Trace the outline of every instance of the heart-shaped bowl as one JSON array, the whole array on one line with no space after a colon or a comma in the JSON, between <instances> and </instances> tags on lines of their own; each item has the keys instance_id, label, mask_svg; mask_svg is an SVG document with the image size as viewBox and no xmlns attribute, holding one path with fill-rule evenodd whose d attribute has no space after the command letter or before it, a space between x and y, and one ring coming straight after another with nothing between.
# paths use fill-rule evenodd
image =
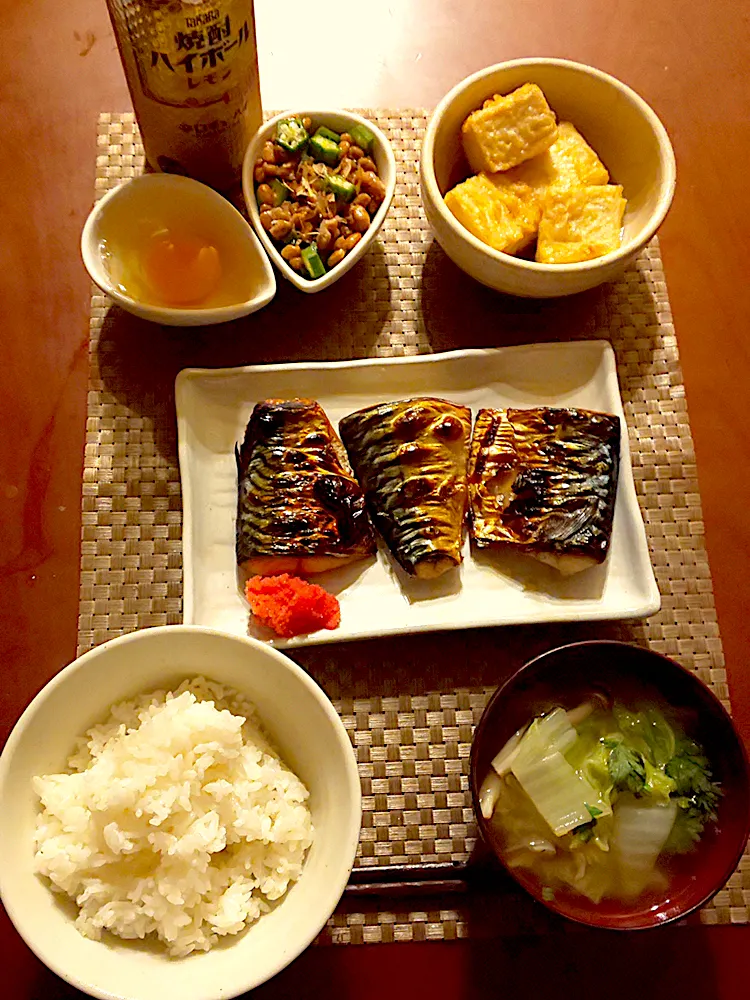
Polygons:
<instances>
[{"instance_id":1,"label":"heart-shaped bowl","mask_svg":"<svg viewBox=\"0 0 750 1000\"><path fill-rule=\"evenodd\" d=\"M391 144L383 132L372 122L353 112L337 109L298 110L294 109L277 115L267 121L251 140L243 164L243 192L248 214L254 229L273 263L284 278L304 293L316 293L329 287L350 270L368 252L384 222L394 196L396 180L396 162ZM261 223L261 207L258 202L255 171L266 144L275 138L279 122L289 118L310 119L311 124L308 131L311 136L321 125L338 134L345 133L356 127L367 129L373 136L372 147L369 154L377 169L377 173L384 187L384 195L361 238L342 260L317 278L310 278L304 273L299 273L284 259L278 245Z\"/></svg>"},{"instance_id":2,"label":"heart-shaped bowl","mask_svg":"<svg viewBox=\"0 0 750 1000\"><path fill-rule=\"evenodd\" d=\"M122 183L102 197L90 212L82 232L81 253L86 268L95 284L125 310L146 320L169 326L203 326L231 321L258 311L270 303L276 292L275 275L252 228L233 205L210 187L190 178L177 175L154 173L140 176ZM220 262L220 275L217 286L206 301L178 306L165 301L150 287L144 271L144 263L155 238L169 231L176 220L183 233L175 237L178 243L188 235L217 248ZM192 277L182 260L182 272L171 276L178 290L190 289Z\"/></svg>"}]
</instances>

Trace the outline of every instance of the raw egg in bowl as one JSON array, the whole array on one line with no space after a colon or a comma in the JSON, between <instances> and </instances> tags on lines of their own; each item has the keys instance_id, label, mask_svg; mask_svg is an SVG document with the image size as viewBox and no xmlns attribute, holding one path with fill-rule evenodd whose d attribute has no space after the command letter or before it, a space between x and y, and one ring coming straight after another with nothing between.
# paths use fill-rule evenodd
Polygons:
<instances>
[{"instance_id":1,"label":"raw egg in bowl","mask_svg":"<svg viewBox=\"0 0 750 1000\"><path fill-rule=\"evenodd\" d=\"M92 210L82 232L81 249L84 263L93 281L122 308L145 319L168 325L188 326L220 323L250 314L268 304L276 293L276 282L271 265L250 225L228 201L206 185L182 176L149 173L122 184L103 197Z\"/></svg>"}]
</instances>

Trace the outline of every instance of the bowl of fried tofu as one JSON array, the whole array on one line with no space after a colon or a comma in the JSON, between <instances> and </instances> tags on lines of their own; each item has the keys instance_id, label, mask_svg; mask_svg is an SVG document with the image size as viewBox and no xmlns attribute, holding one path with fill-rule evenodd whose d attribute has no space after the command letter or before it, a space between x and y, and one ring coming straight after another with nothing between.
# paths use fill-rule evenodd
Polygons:
<instances>
[{"instance_id":1,"label":"bowl of fried tofu","mask_svg":"<svg viewBox=\"0 0 750 1000\"><path fill-rule=\"evenodd\" d=\"M479 282L501 292L524 297L544 298L576 294L617 278L651 240L667 214L673 197L676 177L675 158L666 129L650 106L624 83L593 67L561 59L540 58L514 60L483 69L457 84L438 105L427 126L420 158L421 192L425 213L439 244L455 264Z\"/></svg>"}]
</instances>

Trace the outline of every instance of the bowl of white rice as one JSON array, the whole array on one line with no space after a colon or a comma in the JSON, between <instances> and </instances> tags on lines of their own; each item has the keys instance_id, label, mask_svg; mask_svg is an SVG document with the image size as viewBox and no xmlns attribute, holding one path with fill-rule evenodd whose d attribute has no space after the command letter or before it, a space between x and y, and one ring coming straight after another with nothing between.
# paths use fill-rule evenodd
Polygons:
<instances>
[{"instance_id":1,"label":"bowl of white rice","mask_svg":"<svg viewBox=\"0 0 750 1000\"><path fill-rule=\"evenodd\" d=\"M327 696L303 670L282 653L258 641L195 626L169 626L138 631L98 646L68 665L43 688L19 719L0 757L0 894L8 915L27 944L53 972L90 995L111 1000L213 1000L238 996L271 978L312 943L332 913L347 883L356 853L361 817L361 791L355 758L347 732Z\"/></svg>"}]
</instances>

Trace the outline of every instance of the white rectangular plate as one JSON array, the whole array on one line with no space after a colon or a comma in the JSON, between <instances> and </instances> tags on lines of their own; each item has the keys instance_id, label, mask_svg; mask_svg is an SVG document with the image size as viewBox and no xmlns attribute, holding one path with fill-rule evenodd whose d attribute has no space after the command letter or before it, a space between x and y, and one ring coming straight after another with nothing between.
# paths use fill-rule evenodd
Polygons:
<instances>
[{"instance_id":1,"label":"white rectangular plate","mask_svg":"<svg viewBox=\"0 0 750 1000\"><path fill-rule=\"evenodd\" d=\"M176 401L183 509L184 621L240 634L270 635L249 625L249 608L239 586L235 556L237 477L234 447L242 438L254 404L265 398L309 397L318 400L336 428L341 417L363 406L410 396L432 395L467 405L475 412L482 407L577 406L616 414L622 419L621 466L610 553L604 565L567 578L532 558L511 551L473 557L467 540L462 568L434 581L411 580L399 569L381 544L376 558L319 576L316 581L338 595L341 606L341 627L289 640L268 639L280 647L349 640L388 634L511 624L646 617L659 609L660 601L632 476L627 434L612 348L606 341L585 341L466 351L393 359L255 366L231 369L185 369L176 379Z\"/></svg>"}]
</instances>

